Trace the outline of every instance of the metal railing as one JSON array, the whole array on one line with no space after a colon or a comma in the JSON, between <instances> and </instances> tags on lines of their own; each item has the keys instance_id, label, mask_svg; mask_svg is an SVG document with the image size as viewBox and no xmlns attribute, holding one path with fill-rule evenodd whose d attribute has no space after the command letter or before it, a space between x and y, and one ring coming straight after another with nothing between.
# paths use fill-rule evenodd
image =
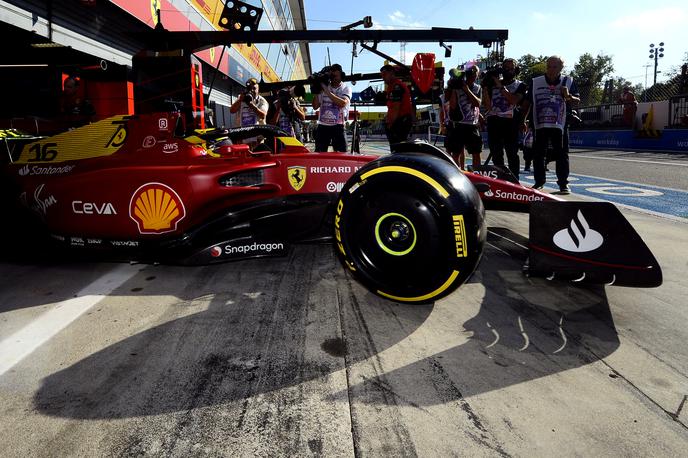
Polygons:
<instances>
[{"instance_id":1,"label":"metal railing","mask_svg":"<svg viewBox=\"0 0 688 458\"><path fill-rule=\"evenodd\" d=\"M626 104L616 103L614 104L605 104L593 106L581 107L577 109L581 121L579 124L570 126L572 130L591 129L607 129L632 128L634 123L635 113L636 109L634 104Z\"/></svg>"},{"instance_id":2,"label":"metal railing","mask_svg":"<svg viewBox=\"0 0 688 458\"><path fill-rule=\"evenodd\" d=\"M684 94L669 98L669 128L688 128L688 94Z\"/></svg>"}]
</instances>

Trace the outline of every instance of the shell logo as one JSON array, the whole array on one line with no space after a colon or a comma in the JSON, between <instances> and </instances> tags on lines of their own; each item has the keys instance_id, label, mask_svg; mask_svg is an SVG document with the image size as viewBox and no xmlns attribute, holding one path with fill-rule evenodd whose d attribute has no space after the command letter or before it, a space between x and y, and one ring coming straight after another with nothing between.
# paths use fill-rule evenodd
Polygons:
<instances>
[{"instance_id":1,"label":"shell logo","mask_svg":"<svg viewBox=\"0 0 688 458\"><path fill-rule=\"evenodd\" d=\"M146 183L136 190L131 199L129 209L129 217L136 222L140 234L158 234L175 231L179 222L186 216L184 204L178 194L170 187L161 183Z\"/></svg>"}]
</instances>

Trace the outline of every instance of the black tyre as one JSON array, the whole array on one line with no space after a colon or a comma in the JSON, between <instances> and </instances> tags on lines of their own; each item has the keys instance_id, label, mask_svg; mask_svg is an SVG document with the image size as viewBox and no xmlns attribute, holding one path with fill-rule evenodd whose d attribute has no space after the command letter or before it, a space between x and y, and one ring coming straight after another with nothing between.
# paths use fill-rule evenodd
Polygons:
<instances>
[{"instance_id":1,"label":"black tyre","mask_svg":"<svg viewBox=\"0 0 688 458\"><path fill-rule=\"evenodd\" d=\"M345 185L339 197L335 222L335 246L341 260L364 285L377 294L396 301L414 303L432 302L450 293L459 286L472 274L480 259L486 234L483 205L477 192L468 179L452 164L442 159L421 154L406 153L387 156L370 163L357 172Z\"/></svg>"}]
</instances>

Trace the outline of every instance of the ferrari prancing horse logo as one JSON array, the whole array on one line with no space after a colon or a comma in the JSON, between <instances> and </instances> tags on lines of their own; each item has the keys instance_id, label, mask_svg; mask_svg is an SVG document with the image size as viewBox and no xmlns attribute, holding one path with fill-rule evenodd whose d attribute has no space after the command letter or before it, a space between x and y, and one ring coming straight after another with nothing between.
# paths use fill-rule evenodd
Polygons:
<instances>
[{"instance_id":1,"label":"ferrari prancing horse logo","mask_svg":"<svg viewBox=\"0 0 688 458\"><path fill-rule=\"evenodd\" d=\"M292 166L287 168L288 178L290 185L298 192L304 185L306 181L307 176L306 167L302 166Z\"/></svg>"}]
</instances>

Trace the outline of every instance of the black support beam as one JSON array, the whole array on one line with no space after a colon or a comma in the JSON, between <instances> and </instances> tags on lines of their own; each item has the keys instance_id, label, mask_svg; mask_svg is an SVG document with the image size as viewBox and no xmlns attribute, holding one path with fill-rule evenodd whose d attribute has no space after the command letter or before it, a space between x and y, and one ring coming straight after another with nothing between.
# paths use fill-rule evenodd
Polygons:
<instances>
[{"instance_id":1,"label":"black support beam","mask_svg":"<svg viewBox=\"0 0 688 458\"><path fill-rule=\"evenodd\" d=\"M150 31L139 36L150 50L186 49L196 51L219 45L230 45L234 43L275 43L298 42L318 43L375 42L472 42L487 44L505 41L508 37L508 29L482 29L432 28L423 30L380 30L366 29L344 30L290 30L282 31L272 30L250 31L206 31L190 32L168 31Z\"/></svg>"}]
</instances>

